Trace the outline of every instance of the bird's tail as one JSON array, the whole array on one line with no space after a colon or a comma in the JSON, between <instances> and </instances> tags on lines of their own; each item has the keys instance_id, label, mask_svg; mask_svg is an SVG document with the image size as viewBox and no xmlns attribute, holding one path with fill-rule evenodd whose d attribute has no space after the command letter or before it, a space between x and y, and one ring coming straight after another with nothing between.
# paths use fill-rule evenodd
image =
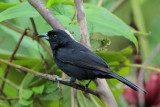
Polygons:
<instances>
[{"instance_id":1,"label":"bird's tail","mask_svg":"<svg viewBox=\"0 0 160 107\"><path fill-rule=\"evenodd\" d=\"M115 78L120 81L122 82L133 89L137 91L139 91L145 94L148 93L146 91L139 87L135 84L124 78L117 74L113 72L109 74L111 77Z\"/></svg>"}]
</instances>

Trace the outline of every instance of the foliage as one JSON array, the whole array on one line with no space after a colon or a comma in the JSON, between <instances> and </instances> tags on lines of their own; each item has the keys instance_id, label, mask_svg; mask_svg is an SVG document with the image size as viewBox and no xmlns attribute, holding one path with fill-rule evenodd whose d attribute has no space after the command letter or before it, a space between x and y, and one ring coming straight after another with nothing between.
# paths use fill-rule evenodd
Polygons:
<instances>
[{"instance_id":1,"label":"foliage","mask_svg":"<svg viewBox=\"0 0 160 107\"><path fill-rule=\"evenodd\" d=\"M138 41L134 35L133 31L138 28L139 24L136 24L136 20L140 20L137 18L132 16L134 12L131 1L127 1L122 5L118 8L114 14L109 11L109 9L113 8L119 0L104 0L102 6L97 6L97 1L93 0L84 0L84 5L87 21L88 32L89 32L92 49L95 53L105 60L110 66L113 71L123 76L130 73L130 68L123 65L128 64L134 60L131 56L135 50L134 46L138 49ZM19 88L13 87L9 84L6 83L3 91L9 98L18 96L19 100L11 100L12 106L18 107L27 106L31 106L36 107L40 105L47 107L53 106L58 107L58 106L62 107L71 107L71 88L67 86L61 85L61 89L57 89L57 83L48 81L37 77L32 74L21 71L17 69L11 67L8 74L7 78L12 84L16 84ZM22 31L27 27L33 30L30 20L31 16L34 19L38 33L40 34L48 31L52 29L34 8L25 0L22 4L17 0L4 0L0 2L0 58L8 60L14 49L16 44L20 38L21 34L1 23L6 22L11 23L14 27L18 27ZM48 55L44 48L35 40L28 36L25 36L22 41L16 54L12 62L18 65L24 66L35 71L44 73L48 73L44 65L46 64L51 74L62 76L62 73L57 67L53 61L51 56ZM139 29L141 33L147 33L150 31L153 33L149 36L149 40L144 40L151 44L146 48L149 50L153 50L160 40L157 35L160 34L159 28L160 10L160 4L158 0L153 1L149 0L141 0L140 4L143 15L144 26L147 32L142 31ZM65 27L74 37L78 42L79 38L79 32L77 18L73 18L74 12L75 14L75 9L73 0L47 0L42 0L46 5L53 13ZM110 79L112 80L107 80L107 81L119 105L123 106L127 105L125 101L121 95L124 90L119 81ZM94 107L93 103L85 97L81 91L77 91L77 98L79 107L85 106ZM5 64L0 63L0 76L3 77L6 66ZM160 56L158 55L151 64L160 65L159 60L158 60ZM9 106L8 102L4 100L0 100L0 105ZM100 106L104 106L96 96L92 96ZM92 81L88 88L94 89L96 88L95 84ZM44 56L43 60L40 54L40 52ZM144 35L138 35L142 37ZM2 82L1 78L0 80L1 84ZM132 75L132 79L134 79Z\"/></svg>"}]
</instances>

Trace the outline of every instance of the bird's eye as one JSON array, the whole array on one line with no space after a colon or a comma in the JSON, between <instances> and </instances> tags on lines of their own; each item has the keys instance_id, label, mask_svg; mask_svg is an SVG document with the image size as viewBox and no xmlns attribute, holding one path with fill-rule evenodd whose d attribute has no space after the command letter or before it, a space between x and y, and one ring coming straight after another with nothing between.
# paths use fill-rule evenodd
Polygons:
<instances>
[{"instance_id":1,"label":"bird's eye","mask_svg":"<svg viewBox=\"0 0 160 107\"><path fill-rule=\"evenodd\" d=\"M57 37L57 35L53 35L53 39L56 39Z\"/></svg>"}]
</instances>

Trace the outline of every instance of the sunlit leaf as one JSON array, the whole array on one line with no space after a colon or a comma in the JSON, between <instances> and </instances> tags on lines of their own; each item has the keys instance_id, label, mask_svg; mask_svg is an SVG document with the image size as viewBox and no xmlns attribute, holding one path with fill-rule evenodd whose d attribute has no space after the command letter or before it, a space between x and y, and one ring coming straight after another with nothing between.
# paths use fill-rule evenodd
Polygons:
<instances>
[{"instance_id":1,"label":"sunlit leaf","mask_svg":"<svg viewBox=\"0 0 160 107\"><path fill-rule=\"evenodd\" d=\"M28 106L33 103L33 100L27 100L21 99L23 100L19 100L19 103L25 106Z\"/></svg>"},{"instance_id":2,"label":"sunlit leaf","mask_svg":"<svg viewBox=\"0 0 160 107\"><path fill-rule=\"evenodd\" d=\"M0 9L6 9L10 7L18 5L20 3L16 3L12 4L8 3L0 2Z\"/></svg>"},{"instance_id":3,"label":"sunlit leaf","mask_svg":"<svg viewBox=\"0 0 160 107\"><path fill-rule=\"evenodd\" d=\"M38 87L33 87L32 90L34 92L37 94L42 94L42 93L44 89L44 85L42 85Z\"/></svg>"},{"instance_id":4,"label":"sunlit leaf","mask_svg":"<svg viewBox=\"0 0 160 107\"><path fill-rule=\"evenodd\" d=\"M85 11L88 22L89 21L93 23L94 30L92 31L95 33L100 33L107 36L122 36L128 39L134 43L138 50L138 43L135 37L131 31L131 28L127 25L119 18L113 14L111 13L106 9L105 8L94 5L89 4L85 4Z\"/></svg>"},{"instance_id":5,"label":"sunlit leaf","mask_svg":"<svg viewBox=\"0 0 160 107\"><path fill-rule=\"evenodd\" d=\"M19 17L31 17L38 16L39 15L37 11L27 2L23 2L25 3L22 3L18 5L11 7L5 10L0 13L0 22L5 20Z\"/></svg>"},{"instance_id":6,"label":"sunlit leaf","mask_svg":"<svg viewBox=\"0 0 160 107\"><path fill-rule=\"evenodd\" d=\"M32 90L26 89L23 93L23 98L25 99L29 99L32 95L33 91L32 93Z\"/></svg>"}]
</instances>

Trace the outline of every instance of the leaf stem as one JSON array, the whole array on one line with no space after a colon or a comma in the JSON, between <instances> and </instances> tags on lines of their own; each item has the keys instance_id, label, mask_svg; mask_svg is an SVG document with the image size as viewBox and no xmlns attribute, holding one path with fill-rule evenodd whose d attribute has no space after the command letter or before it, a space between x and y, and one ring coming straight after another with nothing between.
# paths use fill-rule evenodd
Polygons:
<instances>
[{"instance_id":1,"label":"leaf stem","mask_svg":"<svg viewBox=\"0 0 160 107\"><path fill-rule=\"evenodd\" d=\"M160 72L160 69L149 66L145 66L141 64L125 64L125 66L133 67L140 68L144 68L144 67L149 70L154 70L152 71Z\"/></svg>"}]
</instances>

